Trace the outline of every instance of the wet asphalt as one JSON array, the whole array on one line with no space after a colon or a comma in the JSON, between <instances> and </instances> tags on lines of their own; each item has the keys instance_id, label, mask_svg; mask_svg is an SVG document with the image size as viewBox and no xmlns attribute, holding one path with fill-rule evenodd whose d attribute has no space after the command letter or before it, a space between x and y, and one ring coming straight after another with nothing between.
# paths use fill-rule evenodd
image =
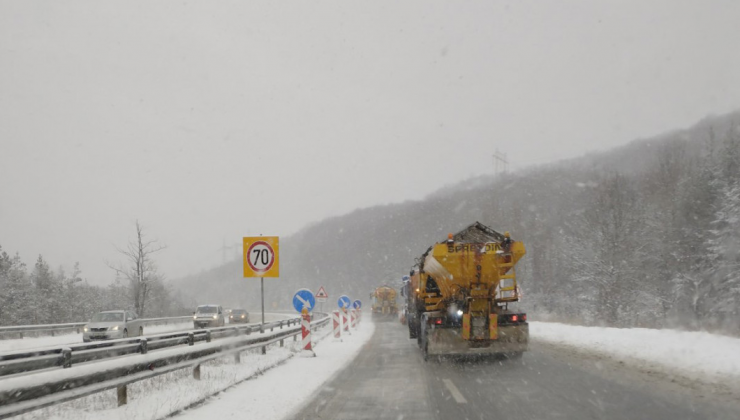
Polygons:
<instances>
[{"instance_id":1,"label":"wet asphalt","mask_svg":"<svg viewBox=\"0 0 740 420\"><path fill-rule=\"evenodd\" d=\"M330 380L296 413L295 420L353 420L376 419L410 420L451 419L510 419L514 420L543 419L671 419L740 419L740 404L715 401L700 392L660 380L646 380L643 374L591 360L583 360L552 347L531 343L530 349L519 361L504 358L423 360L415 340L408 339L408 329L396 322L379 322L371 339L352 363Z\"/></svg>"}]
</instances>

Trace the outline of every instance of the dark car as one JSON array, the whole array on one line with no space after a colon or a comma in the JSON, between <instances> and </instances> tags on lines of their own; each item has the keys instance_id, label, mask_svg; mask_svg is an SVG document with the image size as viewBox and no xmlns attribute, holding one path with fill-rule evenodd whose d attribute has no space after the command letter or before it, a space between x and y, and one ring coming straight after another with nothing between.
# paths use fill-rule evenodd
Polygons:
<instances>
[{"instance_id":1,"label":"dark car","mask_svg":"<svg viewBox=\"0 0 740 420\"><path fill-rule=\"evenodd\" d=\"M246 310L242 309L232 309L231 313L229 316L229 323L249 323L249 314Z\"/></svg>"}]
</instances>

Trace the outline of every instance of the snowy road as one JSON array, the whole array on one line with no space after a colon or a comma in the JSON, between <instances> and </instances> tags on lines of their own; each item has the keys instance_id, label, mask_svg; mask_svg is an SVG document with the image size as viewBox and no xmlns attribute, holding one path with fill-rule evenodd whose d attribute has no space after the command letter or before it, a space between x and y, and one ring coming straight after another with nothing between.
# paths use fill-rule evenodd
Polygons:
<instances>
[{"instance_id":1,"label":"snowy road","mask_svg":"<svg viewBox=\"0 0 740 420\"><path fill-rule=\"evenodd\" d=\"M520 361L498 360L472 362L450 361L424 363L414 340L408 340L407 330L397 323L377 323L372 339L362 350L355 361L320 389L293 418L297 420L312 419L483 419L554 419L740 419L740 406L730 398L721 398L706 393L706 388L682 385L663 377L657 377L625 367L620 363L596 358L582 359L561 347L535 342Z\"/></svg>"}]
</instances>

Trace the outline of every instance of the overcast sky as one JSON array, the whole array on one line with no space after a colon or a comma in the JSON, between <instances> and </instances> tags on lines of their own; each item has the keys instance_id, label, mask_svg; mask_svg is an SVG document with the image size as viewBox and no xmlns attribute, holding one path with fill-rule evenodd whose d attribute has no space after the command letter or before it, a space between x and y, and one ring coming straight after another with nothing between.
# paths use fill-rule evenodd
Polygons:
<instances>
[{"instance_id":1,"label":"overcast sky","mask_svg":"<svg viewBox=\"0 0 740 420\"><path fill-rule=\"evenodd\" d=\"M289 235L306 224L361 207L421 198L438 188L473 175L491 173L495 148L507 152L514 168L581 155L688 125L706 116L740 109L740 1L361 1L63 1L3 0L0 6L0 244L6 252L19 253L30 266L40 253L55 267L81 262L84 278L104 284L114 277L103 261L117 261L114 245L124 245L134 232L133 222L139 218L150 235L169 245L159 256L161 270L171 279L221 263L221 243L237 244L244 235Z\"/></svg>"}]
</instances>

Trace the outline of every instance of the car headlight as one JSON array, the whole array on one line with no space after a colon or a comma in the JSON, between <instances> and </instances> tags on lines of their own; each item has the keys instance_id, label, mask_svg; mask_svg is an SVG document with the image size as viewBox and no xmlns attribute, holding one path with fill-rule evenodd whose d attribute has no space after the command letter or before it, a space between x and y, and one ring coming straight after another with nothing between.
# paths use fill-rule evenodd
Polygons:
<instances>
[{"instance_id":1,"label":"car headlight","mask_svg":"<svg viewBox=\"0 0 740 420\"><path fill-rule=\"evenodd\" d=\"M193 318L194 320L197 319L197 315L194 315Z\"/></svg>"},{"instance_id":2,"label":"car headlight","mask_svg":"<svg viewBox=\"0 0 740 420\"><path fill-rule=\"evenodd\" d=\"M242 315L241 318L245 318L245 315Z\"/></svg>"},{"instance_id":3,"label":"car headlight","mask_svg":"<svg viewBox=\"0 0 740 420\"><path fill-rule=\"evenodd\" d=\"M214 314L213 319L217 319L218 317L219 316L215 315Z\"/></svg>"},{"instance_id":4,"label":"car headlight","mask_svg":"<svg viewBox=\"0 0 740 420\"><path fill-rule=\"evenodd\" d=\"M116 326L115 326L109 329L112 331L118 331L119 327L117 324Z\"/></svg>"},{"instance_id":5,"label":"car headlight","mask_svg":"<svg viewBox=\"0 0 740 420\"><path fill-rule=\"evenodd\" d=\"M88 327L86 326L84 327L83 328L83 332L88 332Z\"/></svg>"}]
</instances>

